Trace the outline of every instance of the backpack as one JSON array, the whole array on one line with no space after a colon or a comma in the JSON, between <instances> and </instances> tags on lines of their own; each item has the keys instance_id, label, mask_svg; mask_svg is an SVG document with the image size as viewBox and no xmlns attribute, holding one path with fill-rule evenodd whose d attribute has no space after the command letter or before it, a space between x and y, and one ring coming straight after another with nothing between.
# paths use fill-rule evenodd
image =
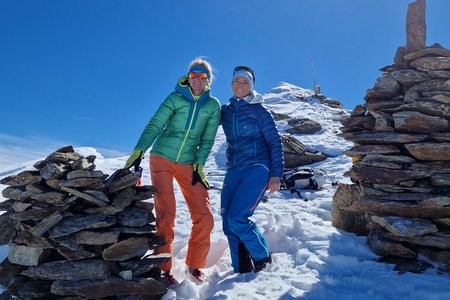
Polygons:
<instances>
[{"instance_id":1,"label":"backpack","mask_svg":"<svg viewBox=\"0 0 450 300\"><path fill-rule=\"evenodd\" d=\"M325 182L326 177L326 173L322 170L318 168L304 168L302 169L298 168L289 170L285 170L281 182L281 189L289 190L291 193L297 193L301 197L299 190L306 189L320 190Z\"/></svg>"}]
</instances>

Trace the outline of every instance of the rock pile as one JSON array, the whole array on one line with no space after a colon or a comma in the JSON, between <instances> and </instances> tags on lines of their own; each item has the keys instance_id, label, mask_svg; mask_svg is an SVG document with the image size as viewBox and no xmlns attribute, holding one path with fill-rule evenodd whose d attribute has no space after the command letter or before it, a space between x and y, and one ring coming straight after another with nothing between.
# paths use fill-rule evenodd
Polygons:
<instances>
[{"instance_id":1,"label":"rock pile","mask_svg":"<svg viewBox=\"0 0 450 300\"><path fill-rule=\"evenodd\" d=\"M356 106L350 116L341 122L344 126L341 130L345 138L355 143L354 147L345 153L354 160L350 173L351 178L356 184L348 186L340 186L333 199L333 226L369 236L369 244L375 253L385 256L415 257L419 254L450 264L450 74L450 51L436 44L431 47L402 56L397 54L394 64L381 69L384 73L377 79L374 87L368 90L365 99L366 104Z\"/></svg>"},{"instance_id":2,"label":"rock pile","mask_svg":"<svg viewBox=\"0 0 450 300\"><path fill-rule=\"evenodd\" d=\"M115 299L157 299L167 291L168 282L161 274L160 265L169 259L170 255L147 255L148 251L163 243L154 233L153 203L142 201L153 197L155 190L152 186L135 186L140 173L127 170L119 170L109 176L95 169L95 156L84 157L74 152L72 145L58 150L33 166L38 170L20 172L20 174L3 178L0 183L9 186L1 192L7 200L1 206L8 211L2 217L4 221L14 222L14 233L7 229L2 238L9 241L9 255L0 265L0 284L7 289L6 293L22 298L31 299L101 299L115 296Z\"/></svg>"}]
</instances>

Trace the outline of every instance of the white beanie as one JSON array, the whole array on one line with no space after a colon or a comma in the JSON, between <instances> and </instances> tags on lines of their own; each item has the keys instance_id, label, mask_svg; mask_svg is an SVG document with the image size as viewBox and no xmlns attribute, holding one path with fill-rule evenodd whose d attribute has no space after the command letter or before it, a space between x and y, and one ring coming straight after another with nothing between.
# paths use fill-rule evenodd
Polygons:
<instances>
[{"instance_id":1,"label":"white beanie","mask_svg":"<svg viewBox=\"0 0 450 300\"><path fill-rule=\"evenodd\" d=\"M232 83L238 77L245 77L249 82L250 90L250 94L253 90L253 85L254 79L251 73L250 72L245 70L246 69L241 69L234 73L232 79Z\"/></svg>"}]
</instances>

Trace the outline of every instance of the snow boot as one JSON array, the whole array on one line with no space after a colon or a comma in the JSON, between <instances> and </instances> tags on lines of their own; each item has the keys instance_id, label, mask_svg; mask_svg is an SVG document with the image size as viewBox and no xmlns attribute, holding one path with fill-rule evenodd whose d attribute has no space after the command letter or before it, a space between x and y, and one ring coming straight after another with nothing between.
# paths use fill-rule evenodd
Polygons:
<instances>
[{"instance_id":1,"label":"snow boot","mask_svg":"<svg viewBox=\"0 0 450 300\"><path fill-rule=\"evenodd\" d=\"M201 270L197 268L193 268L187 267L186 270L186 274L196 281L197 283L201 283L205 281L206 280L206 276L205 275Z\"/></svg>"},{"instance_id":2,"label":"snow boot","mask_svg":"<svg viewBox=\"0 0 450 300\"><path fill-rule=\"evenodd\" d=\"M243 242L239 242L238 247L238 257L239 269L239 273L243 274L246 273L253 271L253 262L248 250L245 246Z\"/></svg>"},{"instance_id":3,"label":"snow boot","mask_svg":"<svg viewBox=\"0 0 450 300\"><path fill-rule=\"evenodd\" d=\"M269 267L272 262L272 259L270 253L269 256L260 260L254 261L253 260L254 268L254 272L256 273L261 271Z\"/></svg>"}]
</instances>

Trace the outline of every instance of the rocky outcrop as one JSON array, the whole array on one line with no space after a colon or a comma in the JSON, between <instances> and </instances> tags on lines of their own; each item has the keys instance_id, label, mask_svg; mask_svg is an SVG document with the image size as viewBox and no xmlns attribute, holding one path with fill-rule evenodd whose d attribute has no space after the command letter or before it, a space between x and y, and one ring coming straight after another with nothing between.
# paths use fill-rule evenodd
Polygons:
<instances>
[{"instance_id":1,"label":"rocky outcrop","mask_svg":"<svg viewBox=\"0 0 450 300\"><path fill-rule=\"evenodd\" d=\"M84 157L75 152L72 147L68 146L60 149L49 155L46 159L35 164L36 170L24 171L16 175L1 179L0 183L9 186L1 192L3 196L8 199L2 207L8 211L1 216L2 230L2 244L10 243L8 256L0 265L0 285L6 289L8 294L24 299L52 299L68 297L79 299L104 299L110 297L134 296L155 299L160 298L167 290L168 282L162 275L159 266L170 258L169 254L153 255L151 250L164 242L155 235L154 217L152 213L153 204L145 200L153 197L155 190L152 186L135 186L140 174L121 169L109 176L95 169L95 156Z\"/></svg>"},{"instance_id":2,"label":"rocky outcrop","mask_svg":"<svg viewBox=\"0 0 450 300\"><path fill-rule=\"evenodd\" d=\"M382 69L383 73L377 80L373 88L369 89L365 97L365 104L356 106L348 118L342 121L342 135L356 145L345 153L353 158L350 176L355 185L340 186L333 199L333 225L339 228L370 236L368 240L372 250L379 255L408 257L421 255L449 264L450 261L441 261L440 257L448 258L450 249L450 235L447 221L450 217L450 51L437 45L413 52L401 56L398 51L395 59L403 64L396 63ZM450 269L446 265L443 270ZM417 48L411 44L411 49Z\"/></svg>"}]
</instances>

